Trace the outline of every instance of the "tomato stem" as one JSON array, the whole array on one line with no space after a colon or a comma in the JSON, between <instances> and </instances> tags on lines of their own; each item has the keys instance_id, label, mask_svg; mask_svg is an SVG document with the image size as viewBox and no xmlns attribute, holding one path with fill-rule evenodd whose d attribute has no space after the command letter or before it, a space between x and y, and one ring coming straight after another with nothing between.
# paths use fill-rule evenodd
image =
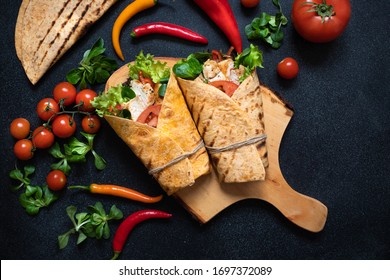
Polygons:
<instances>
[{"instance_id":1,"label":"tomato stem","mask_svg":"<svg viewBox=\"0 0 390 280\"><path fill-rule=\"evenodd\" d=\"M326 22L325 21L328 17L329 19L336 14L332 5L328 5L326 2L326 0L322 0L324 1L320 4L315 3L311 2L304 2L303 5L311 5L311 9L308 9L307 12L313 12L317 13L318 16L321 16L322 20L322 22Z\"/></svg>"}]
</instances>

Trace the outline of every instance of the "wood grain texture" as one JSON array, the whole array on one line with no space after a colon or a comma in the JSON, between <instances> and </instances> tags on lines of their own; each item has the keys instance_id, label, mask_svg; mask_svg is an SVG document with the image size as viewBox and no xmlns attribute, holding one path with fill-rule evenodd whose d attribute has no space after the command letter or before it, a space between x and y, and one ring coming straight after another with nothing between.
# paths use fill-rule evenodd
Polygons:
<instances>
[{"instance_id":1,"label":"wood grain texture","mask_svg":"<svg viewBox=\"0 0 390 280\"><path fill-rule=\"evenodd\" d=\"M195 184L177 192L174 195L191 214L202 223L206 223L226 208L231 206L237 202L246 199L260 199L266 201L275 207L290 221L300 227L312 232L318 232L322 230L326 222L328 210L324 204L315 199L297 192L288 184L282 174L279 164L279 148L285 131L294 113L290 106L265 85L261 85L264 110L265 129L267 136L267 144L269 165L266 171L266 180L246 183L220 183L214 171L210 174L201 177L196 180ZM125 81L128 77L128 70L126 65L114 73L107 83L106 88L113 86ZM176 61L170 58L155 58L167 61L170 66Z\"/></svg>"}]
</instances>

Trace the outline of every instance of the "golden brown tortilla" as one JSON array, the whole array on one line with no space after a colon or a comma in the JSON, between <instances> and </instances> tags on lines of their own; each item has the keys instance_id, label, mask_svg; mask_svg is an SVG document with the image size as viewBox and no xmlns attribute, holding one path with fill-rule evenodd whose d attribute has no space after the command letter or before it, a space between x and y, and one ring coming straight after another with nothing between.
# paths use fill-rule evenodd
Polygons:
<instances>
[{"instance_id":1,"label":"golden brown tortilla","mask_svg":"<svg viewBox=\"0 0 390 280\"><path fill-rule=\"evenodd\" d=\"M176 79L172 73L167 86L167 89L159 116L159 119L157 129L164 133L180 145L184 152L191 152L203 141L198 132L194 123ZM210 172L210 168L209 159L205 148L203 148L189 157L194 173L194 180L201 176Z\"/></svg>"},{"instance_id":2,"label":"golden brown tortilla","mask_svg":"<svg viewBox=\"0 0 390 280\"><path fill-rule=\"evenodd\" d=\"M205 143L209 147L216 148L225 147L233 144L242 142L265 133L259 121L254 121L242 107L231 98L227 96L224 92L199 80L194 81L177 78L199 132ZM265 171L264 166L257 150L256 143L225 151L211 154L212 161L218 174L220 181L228 183L237 182L245 182L265 179ZM245 99L240 98L241 92L245 93L250 85L244 83L240 85L237 97L249 110L251 106L249 101L245 103Z\"/></svg>"},{"instance_id":3,"label":"golden brown tortilla","mask_svg":"<svg viewBox=\"0 0 390 280\"><path fill-rule=\"evenodd\" d=\"M248 115L252 119L254 123L258 123L258 127L263 135L265 132L264 119L264 115L262 97L261 88L259 80L256 72L253 72L252 75L245 79L231 97ZM268 167L268 158L267 153L266 140L257 144L257 148L263 163L264 167Z\"/></svg>"},{"instance_id":4,"label":"golden brown tortilla","mask_svg":"<svg viewBox=\"0 0 390 280\"><path fill-rule=\"evenodd\" d=\"M159 116L158 124L156 128L131 120L108 115L104 117L118 135L131 149L134 153L143 163L149 171L164 166L177 158L193 151L200 146L197 152L182 159L170 166L152 174L159 183L162 188L170 195L181 189L193 184L198 177L211 172L211 168L208 155L206 149L202 146L203 142L199 134L186 105L185 101L174 75L172 74L169 80ZM128 76L128 67L126 65L116 71L107 83L106 91L111 86L125 81Z\"/></svg>"},{"instance_id":5,"label":"golden brown tortilla","mask_svg":"<svg viewBox=\"0 0 390 280\"><path fill-rule=\"evenodd\" d=\"M61 1L43 0L23 0L19 12L15 30L15 46L17 54L31 83L35 84L58 59L74 44L84 35L91 25L99 19L117 0L65 0Z\"/></svg>"},{"instance_id":6,"label":"golden brown tortilla","mask_svg":"<svg viewBox=\"0 0 390 280\"><path fill-rule=\"evenodd\" d=\"M131 149L134 153L143 163L149 169L157 168L171 161L182 154L183 150L175 141L159 130L147 125L123 118L108 115L104 117L117 134ZM194 184L195 180L192 166L189 159L185 159L153 175L165 191L170 195L184 187Z\"/></svg>"}]
</instances>

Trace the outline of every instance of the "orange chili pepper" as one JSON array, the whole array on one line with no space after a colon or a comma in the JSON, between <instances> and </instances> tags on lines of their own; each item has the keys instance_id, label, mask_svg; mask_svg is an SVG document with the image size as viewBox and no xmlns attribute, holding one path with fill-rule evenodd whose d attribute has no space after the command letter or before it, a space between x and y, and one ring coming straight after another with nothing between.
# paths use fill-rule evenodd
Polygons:
<instances>
[{"instance_id":1,"label":"orange chili pepper","mask_svg":"<svg viewBox=\"0 0 390 280\"><path fill-rule=\"evenodd\" d=\"M136 0L128 5L119 15L114 23L112 31L112 41L113 47L116 53L121 60L124 61L124 57L120 45L120 35L122 28L125 24L128 21L136 14L146 9L153 7L157 2L157 0Z\"/></svg>"},{"instance_id":2,"label":"orange chili pepper","mask_svg":"<svg viewBox=\"0 0 390 280\"><path fill-rule=\"evenodd\" d=\"M76 188L87 190L92 193L108 195L120 197L129 199L145 203L156 203L162 199L163 195L152 197L139 192L132 189L115 185L107 184L92 184L89 186L70 186L71 189Z\"/></svg>"}]
</instances>

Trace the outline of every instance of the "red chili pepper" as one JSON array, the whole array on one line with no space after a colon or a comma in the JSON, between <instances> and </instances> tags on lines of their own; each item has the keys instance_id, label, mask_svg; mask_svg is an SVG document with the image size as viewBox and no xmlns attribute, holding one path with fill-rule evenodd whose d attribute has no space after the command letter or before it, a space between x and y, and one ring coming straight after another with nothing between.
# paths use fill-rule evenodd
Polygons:
<instances>
[{"instance_id":1,"label":"red chili pepper","mask_svg":"<svg viewBox=\"0 0 390 280\"><path fill-rule=\"evenodd\" d=\"M113 247L114 255L112 259L117 259L123 248L128 237L130 233L136 225L146 220L154 218L171 218L172 214L158 210L149 209L147 210L141 210L134 213L128 216L119 226L115 234L113 241Z\"/></svg>"},{"instance_id":2,"label":"red chili pepper","mask_svg":"<svg viewBox=\"0 0 390 280\"><path fill-rule=\"evenodd\" d=\"M133 29L131 33L131 37L136 38L146 35L153 34L161 34L168 35L180 38L199 43L204 44L208 43L207 39L201 35L185 27L169 23L161 22L153 22L155 23L150 23L139 26Z\"/></svg>"},{"instance_id":3,"label":"red chili pepper","mask_svg":"<svg viewBox=\"0 0 390 280\"><path fill-rule=\"evenodd\" d=\"M227 37L234 48L238 53L242 53L242 39L238 27L237 23L229 3L227 0L193 0L214 22L224 33Z\"/></svg>"}]
</instances>

